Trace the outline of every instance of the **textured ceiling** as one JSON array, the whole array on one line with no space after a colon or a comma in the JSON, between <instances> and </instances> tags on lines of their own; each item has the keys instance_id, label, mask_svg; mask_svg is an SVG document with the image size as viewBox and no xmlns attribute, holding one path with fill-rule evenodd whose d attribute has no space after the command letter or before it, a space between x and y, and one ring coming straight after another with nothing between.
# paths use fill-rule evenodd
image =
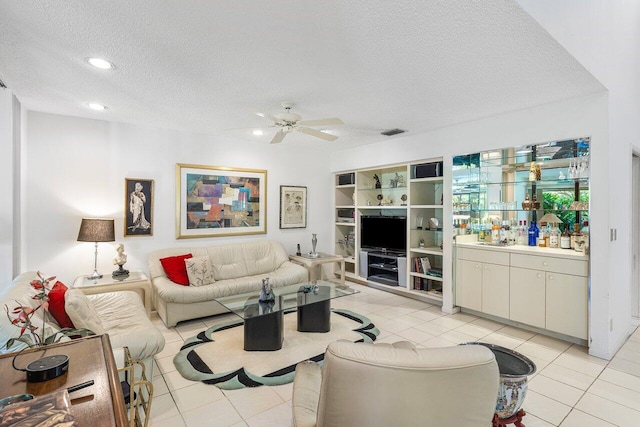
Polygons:
<instances>
[{"instance_id":1,"label":"textured ceiling","mask_svg":"<svg viewBox=\"0 0 640 427\"><path fill-rule=\"evenodd\" d=\"M267 126L269 122L254 112L281 113L280 101L295 101L294 111L306 119L340 117L346 125L329 130L340 138L330 143L302 134L289 134L283 144L343 148L388 139L378 134L382 129L401 128L414 133L605 90L603 86L512 0L455 1L413 0L396 1L378 0L293 1L277 0L230 1L124 0L70 0L66 1L0 0L0 77L27 109L263 141L267 144L274 131L258 139L249 133L226 129ZM115 71L93 69L84 59L95 55L116 63ZM104 112L93 112L82 105L86 102L101 102L110 108Z\"/></svg>"}]
</instances>

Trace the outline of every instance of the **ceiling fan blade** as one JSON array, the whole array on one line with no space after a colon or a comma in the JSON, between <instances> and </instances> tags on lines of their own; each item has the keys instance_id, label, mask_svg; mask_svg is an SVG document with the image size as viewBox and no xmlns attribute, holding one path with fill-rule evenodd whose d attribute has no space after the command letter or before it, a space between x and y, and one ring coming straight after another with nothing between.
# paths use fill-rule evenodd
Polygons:
<instances>
[{"instance_id":1,"label":"ceiling fan blade","mask_svg":"<svg viewBox=\"0 0 640 427\"><path fill-rule=\"evenodd\" d=\"M259 116L267 119L279 124L284 122L280 119L267 113L255 113Z\"/></svg>"},{"instance_id":2,"label":"ceiling fan blade","mask_svg":"<svg viewBox=\"0 0 640 427\"><path fill-rule=\"evenodd\" d=\"M300 126L298 126L294 128L300 132L316 137L326 140L331 141L338 139L338 137L334 135L317 130L306 127Z\"/></svg>"},{"instance_id":3,"label":"ceiling fan blade","mask_svg":"<svg viewBox=\"0 0 640 427\"><path fill-rule=\"evenodd\" d=\"M270 143L272 144L279 143L283 140L286 135L286 134L282 129L276 133Z\"/></svg>"},{"instance_id":4,"label":"ceiling fan blade","mask_svg":"<svg viewBox=\"0 0 640 427\"><path fill-rule=\"evenodd\" d=\"M298 125L307 126L321 126L340 125L344 125L343 121L338 118L326 118L328 119L306 120L305 120L297 122Z\"/></svg>"},{"instance_id":5,"label":"ceiling fan blade","mask_svg":"<svg viewBox=\"0 0 640 427\"><path fill-rule=\"evenodd\" d=\"M265 130L277 127L276 125L272 125L268 126L253 127L243 128L232 128L224 129L224 131L246 131Z\"/></svg>"}]
</instances>

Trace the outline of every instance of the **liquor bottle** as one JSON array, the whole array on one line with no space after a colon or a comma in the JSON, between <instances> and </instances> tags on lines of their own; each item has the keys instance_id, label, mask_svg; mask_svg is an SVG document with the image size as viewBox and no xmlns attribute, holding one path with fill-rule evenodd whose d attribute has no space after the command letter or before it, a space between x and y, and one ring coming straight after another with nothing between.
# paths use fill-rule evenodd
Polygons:
<instances>
[{"instance_id":1,"label":"liquor bottle","mask_svg":"<svg viewBox=\"0 0 640 427\"><path fill-rule=\"evenodd\" d=\"M581 239L580 226L579 222L575 222L577 223L574 223L574 231L571 235L570 242L570 248L575 250L576 245L576 241L577 239Z\"/></svg>"},{"instance_id":2,"label":"liquor bottle","mask_svg":"<svg viewBox=\"0 0 640 427\"><path fill-rule=\"evenodd\" d=\"M560 242L560 231L555 222L551 228L549 236L549 247L552 248L559 248Z\"/></svg>"},{"instance_id":3,"label":"liquor bottle","mask_svg":"<svg viewBox=\"0 0 640 427\"><path fill-rule=\"evenodd\" d=\"M550 223L546 223L546 227L544 229L545 247L550 247L550 237L551 225Z\"/></svg>"},{"instance_id":4,"label":"liquor bottle","mask_svg":"<svg viewBox=\"0 0 640 427\"><path fill-rule=\"evenodd\" d=\"M537 246L537 239L539 230L537 226L535 221L532 221L530 226L528 230L528 245L531 246Z\"/></svg>"},{"instance_id":5,"label":"liquor bottle","mask_svg":"<svg viewBox=\"0 0 640 427\"><path fill-rule=\"evenodd\" d=\"M539 228L538 239L538 247L546 247L546 243L545 234L547 227L546 228L546 223L542 222Z\"/></svg>"},{"instance_id":6,"label":"liquor bottle","mask_svg":"<svg viewBox=\"0 0 640 427\"><path fill-rule=\"evenodd\" d=\"M560 248L563 249L571 249L571 235L568 230L570 225L566 224L563 232L560 238Z\"/></svg>"},{"instance_id":7,"label":"liquor bottle","mask_svg":"<svg viewBox=\"0 0 640 427\"><path fill-rule=\"evenodd\" d=\"M507 220L503 220L502 225L499 231L500 241L499 243L502 245L508 245L508 239L509 227L508 222Z\"/></svg>"},{"instance_id":8,"label":"liquor bottle","mask_svg":"<svg viewBox=\"0 0 640 427\"><path fill-rule=\"evenodd\" d=\"M493 225L491 234L492 238L492 243L495 244L499 244L500 242L500 227L496 221Z\"/></svg>"},{"instance_id":9,"label":"liquor bottle","mask_svg":"<svg viewBox=\"0 0 640 427\"><path fill-rule=\"evenodd\" d=\"M517 243L519 245L527 245L528 243L528 230L526 225L526 221L519 220L518 234Z\"/></svg>"},{"instance_id":10,"label":"liquor bottle","mask_svg":"<svg viewBox=\"0 0 640 427\"><path fill-rule=\"evenodd\" d=\"M485 243L491 243L493 242L492 231L492 227L491 223L487 223L485 226Z\"/></svg>"},{"instance_id":11,"label":"liquor bottle","mask_svg":"<svg viewBox=\"0 0 640 427\"><path fill-rule=\"evenodd\" d=\"M515 245L517 241L518 231L518 230L515 224L515 220L512 220L508 231L508 245Z\"/></svg>"},{"instance_id":12,"label":"liquor bottle","mask_svg":"<svg viewBox=\"0 0 640 427\"><path fill-rule=\"evenodd\" d=\"M584 252L587 253L589 252L589 226L588 221L584 221L583 226L581 229L582 239L584 248Z\"/></svg>"}]
</instances>

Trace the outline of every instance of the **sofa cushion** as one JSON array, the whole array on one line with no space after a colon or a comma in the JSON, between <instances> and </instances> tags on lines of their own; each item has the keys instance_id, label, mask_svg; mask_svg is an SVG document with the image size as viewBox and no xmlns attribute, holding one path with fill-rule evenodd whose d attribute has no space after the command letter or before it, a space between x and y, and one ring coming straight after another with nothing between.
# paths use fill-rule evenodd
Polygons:
<instances>
[{"instance_id":1,"label":"sofa cushion","mask_svg":"<svg viewBox=\"0 0 640 427\"><path fill-rule=\"evenodd\" d=\"M202 286L214 283L214 279L213 268L211 264L209 256L199 256L194 258L185 259L185 263L190 286Z\"/></svg>"},{"instance_id":2,"label":"sofa cushion","mask_svg":"<svg viewBox=\"0 0 640 427\"><path fill-rule=\"evenodd\" d=\"M165 340L163 334L151 322L147 316L140 296L135 291L119 291L87 296L102 321L104 327L108 334L113 348L128 346L133 358L141 360L159 353L164 348Z\"/></svg>"},{"instance_id":3,"label":"sofa cushion","mask_svg":"<svg viewBox=\"0 0 640 427\"><path fill-rule=\"evenodd\" d=\"M48 293L49 301L48 309L60 327L65 328L74 328L74 324L69 317L65 309L65 295L68 289L62 282L57 281Z\"/></svg>"},{"instance_id":4,"label":"sofa cushion","mask_svg":"<svg viewBox=\"0 0 640 427\"><path fill-rule=\"evenodd\" d=\"M188 254L180 255L163 258L159 259L168 278L175 283L186 286L190 285L189 284L189 280L185 263L185 259L192 258L192 254Z\"/></svg>"},{"instance_id":5,"label":"sofa cushion","mask_svg":"<svg viewBox=\"0 0 640 427\"><path fill-rule=\"evenodd\" d=\"M105 333L105 329L100 318L98 313L93 306L85 294L80 289L69 289L65 296L65 304L66 312L76 328L86 328L98 335Z\"/></svg>"}]
</instances>

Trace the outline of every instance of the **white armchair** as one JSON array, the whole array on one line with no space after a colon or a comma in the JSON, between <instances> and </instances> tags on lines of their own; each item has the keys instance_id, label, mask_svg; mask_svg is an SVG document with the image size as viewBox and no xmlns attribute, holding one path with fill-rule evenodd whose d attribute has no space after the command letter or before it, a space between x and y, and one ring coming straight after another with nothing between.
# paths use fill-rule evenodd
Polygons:
<instances>
[{"instance_id":1,"label":"white armchair","mask_svg":"<svg viewBox=\"0 0 640 427\"><path fill-rule=\"evenodd\" d=\"M429 426L438 427L447 426L468 427L489 426L495 411L499 382L499 371L493 352L481 346L457 346L445 348L417 349L409 342L400 342L393 344L371 344L336 341L328 346L322 367L312 362L304 362L297 365L293 389L293 411L294 425L298 427L355 426Z\"/></svg>"}]
</instances>

